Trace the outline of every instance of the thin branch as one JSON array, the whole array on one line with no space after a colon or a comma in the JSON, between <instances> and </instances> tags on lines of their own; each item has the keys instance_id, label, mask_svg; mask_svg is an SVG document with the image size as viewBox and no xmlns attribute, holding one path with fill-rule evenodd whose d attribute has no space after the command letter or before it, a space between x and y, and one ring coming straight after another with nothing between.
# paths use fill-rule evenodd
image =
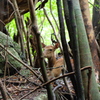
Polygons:
<instances>
[{"instance_id":1,"label":"thin branch","mask_svg":"<svg viewBox=\"0 0 100 100\"><path fill-rule=\"evenodd\" d=\"M52 9L52 5L51 0L50 1L50 11L53 18L58 29L59 32L59 27L57 22L53 14Z\"/></svg>"},{"instance_id":2,"label":"thin branch","mask_svg":"<svg viewBox=\"0 0 100 100\"><path fill-rule=\"evenodd\" d=\"M43 82L43 80L37 76L39 75L30 67L32 66L29 66L19 59L14 56L9 50L5 49L5 48L1 43L0 46L2 48L10 55L19 62L23 65L24 65L24 67L28 68L40 81Z\"/></svg>"},{"instance_id":3,"label":"thin branch","mask_svg":"<svg viewBox=\"0 0 100 100\"><path fill-rule=\"evenodd\" d=\"M8 100L8 98L5 87L4 86L2 83L1 78L0 80L0 89L2 96L3 100Z\"/></svg>"},{"instance_id":4,"label":"thin branch","mask_svg":"<svg viewBox=\"0 0 100 100\"><path fill-rule=\"evenodd\" d=\"M47 12L46 11L44 7L43 10L46 17L52 28L55 34L56 32L52 23L49 17L48 16Z\"/></svg>"},{"instance_id":5,"label":"thin branch","mask_svg":"<svg viewBox=\"0 0 100 100\"><path fill-rule=\"evenodd\" d=\"M90 4L95 8L96 8L97 11L100 11L99 8L100 10L100 8L88 1L89 5Z\"/></svg>"},{"instance_id":6,"label":"thin branch","mask_svg":"<svg viewBox=\"0 0 100 100\"><path fill-rule=\"evenodd\" d=\"M17 1L16 0L12 0L13 4L12 6L13 6L15 13L15 18L16 24L20 37L20 42L21 46L22 54L23 59L25 59L25 55L24 44L23 31L25 33L23 29L24 25L23 27L23 23L19 10L17 3Z\"/></svg>"},{"instance_id":7,"label":"thin branch","mask_svg":"<svg viewBox=\"0 0 100 100\"><path fill-rule=\"evenodd\" d=\"M54 27L46 11L44 7L43 10L46 17L52 28L54 32L54 35L58 43L60 43L57 37L55 28ZM60 47L61 52L62 50L60 45Z\"/></svg>"},{"instance_id":8,"label":"thin branch","mask_svg":"<svg viewBox=\"0 0 100 100\"><path fill-rule=\"evenodd\" d=\"M59 88L63 86L59 84L59 85L56 86L53 90L54 100L56 100L56 98L55 91Z\"/></svg>"},{"instance_id":9,"label":"thin branch","mask_svg":"<svg viewBox=\"0 0 100 100\"><path fill-rule=\"evenodd\" d=\"M18 99L21 100L27 96L34 92L38 89L44 87L44 86L53 82L56 80L60 79L61 78L75 74L75 70L74 72L71 72L63 75L55 78L39 86L38 86L27 94L26 94L20 98ZM92 67L91 66L87 66L82 68L81 67L81 71L87 70L87 69L91 71L92 69Z\"/></svg>"},{"instance_id":10,"label":"thin branch","mask_svg":"<svg viewBox=\"0 0 100 100\"><path fill-rule=\"evenodd\" d=\"M68 83L66 77L63 77L63 80L65 84L66 88L67 88L70 95L70 99L73 100L73 97L71 92L68 86ZM64 75L64 69L62 69L62 75Z\"/></svg>"},{"instance_id":11,"label":"thin branch","mask_svg":"<svg viewBox=\"0 0 100 100\"><path fill-rule=\"evenodd\" d=\"M15 69L18 74L24 78L29 82L37 86L41 86L37 84L36 83L31 81L27 78L21 74L20 73L12 64L8 62L9 65Z\"/></svg>"}]
</instances>

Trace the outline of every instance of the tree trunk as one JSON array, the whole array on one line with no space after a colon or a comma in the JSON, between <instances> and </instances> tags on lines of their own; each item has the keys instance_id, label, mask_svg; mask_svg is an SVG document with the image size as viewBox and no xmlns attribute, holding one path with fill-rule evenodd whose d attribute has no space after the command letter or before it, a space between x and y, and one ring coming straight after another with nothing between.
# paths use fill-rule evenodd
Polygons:
<instances>
[{"instance_id":1,"label":"tree trunk","mask_svg":"<svg viewBox=\"0 0 100 100\"><path fill-rule=\"evenodd\" d=\"M85 99L88 100L86 99L98 100L100 99L100 95L98 90L96 81L95 79L94 70L93 66L94 67L92 60L92 59L89 46L87 37L85 28L81 12L79 2L79 0L74 0L76 1L71 0L73 1L75 16L76 16L76 20L78 32L78 39L79 43L80 57L81 67L90 66L92 67L92 71L91 78L92 76L91 80L91 84L88 84L89 78L88 79L88 74L89 72L87 70L82 73L83 81L84 88L85 94ZM88 85L90 85L91 89L90 88L90 92L89 94Z\"/></svg>"},{"instance_id":2,"label":"tree trunk","mask_svg":"<svg viewBox=\"0 0 100 100\"><path fill-rule=\"evenodd\" d=\"M93 28L91 19L89 9L88 0L79 0L80 2L81 9L84 21L87 35L88 37L90 47L92 55L92 59L93 59L94 66L97 72L99 72L99 79L98 79L100 82L100 60L98 56L97 47L97 42L95 38Z\"/></svg>"}]
</instances>

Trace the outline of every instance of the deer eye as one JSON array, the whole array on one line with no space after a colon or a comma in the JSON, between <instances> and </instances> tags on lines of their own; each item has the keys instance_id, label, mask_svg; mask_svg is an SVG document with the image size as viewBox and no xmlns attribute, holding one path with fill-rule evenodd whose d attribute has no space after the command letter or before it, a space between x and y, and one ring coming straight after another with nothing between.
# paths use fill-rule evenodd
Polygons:
<instances>
[{"instance_id":1,"label":"deer eye","mask_svg":"<svg viewBox=\"0 0 100 100\"><path fill-rule=\"evenodd\" d=\"M49 49L49 51L52 51L52 49Z\"/></svg>"}]
</instances>

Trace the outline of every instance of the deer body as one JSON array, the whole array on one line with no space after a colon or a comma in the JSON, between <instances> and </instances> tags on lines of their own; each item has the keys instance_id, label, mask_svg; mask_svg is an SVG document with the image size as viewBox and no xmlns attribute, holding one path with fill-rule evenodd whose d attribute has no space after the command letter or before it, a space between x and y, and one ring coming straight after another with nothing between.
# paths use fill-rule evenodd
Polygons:
<instances>
[{"instance_id":1,"label":"deer body","mask_svg":"<svg viewBox=\"0 0 100 100\"><path fill-rule=\"evenodd\" d=\"M61 66L65 65L64 64L64 60L65 59L61 58L57 60L56 59L54 52L59 46L58 42L57 44L54 45L56 46L47 46L43 44L42 45L44 49L43 54L44 57L48 59L48 67L52 67L56 69L52 69L51 72L50 76L51 75L53 75L51 76L56 77L60 75L63 67L60 67ZM57 68L55 67L59 67L60 68Z\"/></svg>"},{"instance_id":2,"label":"deer body","mask_svg":"<svg viewBox=\"0 0 100 100\"><path fill-rule=\"evenodd\" d=\"M63 58L59 58L61 59L58 59L55 63L53 67L56 69L52 69L51 74L51 75L55 77L59 76L62 72L63 67L64 63L64 59ZM56 68L57 67L59 68Z\"/></svg>"}]
</instances>

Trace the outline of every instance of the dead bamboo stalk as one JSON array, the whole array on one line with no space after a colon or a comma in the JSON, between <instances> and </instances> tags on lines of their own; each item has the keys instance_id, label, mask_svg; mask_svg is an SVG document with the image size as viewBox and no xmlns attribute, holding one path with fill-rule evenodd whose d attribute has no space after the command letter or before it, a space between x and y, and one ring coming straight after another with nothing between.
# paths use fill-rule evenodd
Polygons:
<instances>
[{"instance_id":1,"label":"dead bamboo stalk","mask_svg":"<svg viewBox=\"0 0 100 100\"><path fill-rule=\"evenodd\" d=\"M35 12L35 7L33 6L35 6L33 2L33 0L27 0L28 2L29 9L31 17L32 25L32 30L35 36L36 36L37 48L38 48L37 53L39 61L39 62L41 65L41 70L44 81L45 82L49 81L48 80L47 73L46 74L46 69L43 57L42 56L42 49L40 37L40 34L38 30L37 22ZM49 84L45 86L47 87L48 100L53 100L53 95L51 87L51 85Z\"/></svg>"},{"instance_id":2,"label":"dead bamboo stalk","mask_svg":"<svg viewBox=\"0 0 100 100\"><path fill-rule=\"evenodd\" d=\"M24 60L25 56L24 44L23 31L23 24L22 26L23 21L22 21L21 17L17 3L17 1L16 0L12 0L13 6L15 13L14 12L15 16L16 26L17 26L18 32L20 36L20 41L22 53L22 57Z\"/></svg>"}]
</instances>

